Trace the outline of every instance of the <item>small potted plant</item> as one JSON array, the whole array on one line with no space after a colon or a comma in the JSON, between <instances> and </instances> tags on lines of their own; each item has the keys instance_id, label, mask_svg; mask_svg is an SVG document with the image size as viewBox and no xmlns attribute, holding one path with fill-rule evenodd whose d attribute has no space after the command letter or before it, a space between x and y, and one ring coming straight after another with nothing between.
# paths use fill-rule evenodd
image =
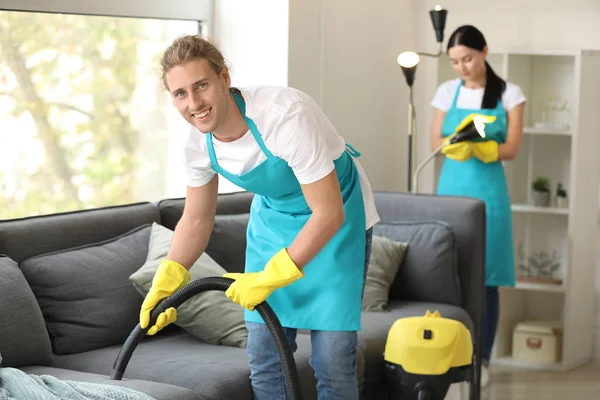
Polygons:
<instances>
[{"instance_id":1,"label":"small potted plant","mask_svg":"<svg viewBox=\"0 0 600 400\"><path fill-rule=\"evenodd\" d=\"M562 183L559 182L557 186L556 193L556 206L562 208L568 207L568 202L567 193L563 186L562 187Z\"/></svg>"},{"instance_id":2,"label":"small potted plant","mask_svg":"<svg viewBox=\"0 0 600 400\"><path fill-rule=\"evenodd\" d=\"M546 207L550 205L550 198L551 200L550 192L550 188L549 179L545 177L537 177L532 184L531 198L533 205L538 206Z\"/></svg>"}]
</instances>

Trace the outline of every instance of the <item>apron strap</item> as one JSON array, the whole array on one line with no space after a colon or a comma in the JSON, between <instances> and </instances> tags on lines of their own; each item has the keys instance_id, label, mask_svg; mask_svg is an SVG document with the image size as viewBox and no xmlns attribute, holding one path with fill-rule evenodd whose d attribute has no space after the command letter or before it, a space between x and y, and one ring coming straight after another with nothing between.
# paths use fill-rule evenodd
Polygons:
<instances>
[{"instance_id":1,"label":"apron strap","mask_svg":"<svg viewBox=\"0 0 600 400\"><path fill-rule=\"evenodd\" d=\"M498 111L505 112L504 107L502 101L502 96L500 96L498 100L498 102L496 110Z\"/></svg>"},{"instance_id":2,"label":"apron strap","mask_svg":"<svg viewBox=\"0 0 600 400\"><path fill-rule=\"evenodd\" d=\"M464 82L465 81L461 79L457 88L454 94L454 96L452 102L451 108L456 108L457 99L460 92L460 90Z\"/></svg>"},{"instance_id":3,"label":"apron strap","mask_svg":"<svg viewBox=\"0 0 600 400\"><path fill-rule=\"evenodd\" d=\"M355 158L357 158L361 156L361 153L352 146L351 144L347 143L345 145L346 149L344 150L351 156Z\"/></svg>"},{"instance_id":4,"label":"apron strap","mask_svg":"<svg viewBox=\"0 0 600 400\"><path fill-rule=\"evenodd\" d=\"M213 169L216 170L220 168L218 164L217 158L214 150L212 133L207 133L206 136L207 149L208 149L209 156L211 163Z\"/></svg>"},{"instance_id":5,"label":"apron strap","mask_svg":"<svg viewBox=\"0 0 600 400\"><path fill-rule=\"evenodd\" d=\"M238 107L251 131L252 135L264 154L269 159L275 158L271 152L267 148L257 127L253 120L247 117L245 112L246 108L244 100L238 90L232 90L232 93Z\"/></svg>"}]
</instances>

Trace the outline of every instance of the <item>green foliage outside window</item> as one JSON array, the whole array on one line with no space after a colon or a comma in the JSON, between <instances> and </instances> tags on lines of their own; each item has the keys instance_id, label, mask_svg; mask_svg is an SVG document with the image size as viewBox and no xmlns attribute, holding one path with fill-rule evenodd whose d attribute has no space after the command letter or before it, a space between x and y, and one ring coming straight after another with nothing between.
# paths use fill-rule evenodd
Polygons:
<instances>
[{"instance_id":1,"label":"green foliage outside window","mask_svg":"<svg viewBox=\"0 0 600 400\"><path fill-rule=\"evenodd\" d=\"M162 188L164 184L162 175L167 125L165 93L160 88L158 58L168 41L166 23L141 19L41 13L0 11L0 158L0 201L0 219L19 217L126 203L141 200L143 188ZM140 105L146 108L145 115L140 110Z\"/></svg>"}]
</instances>

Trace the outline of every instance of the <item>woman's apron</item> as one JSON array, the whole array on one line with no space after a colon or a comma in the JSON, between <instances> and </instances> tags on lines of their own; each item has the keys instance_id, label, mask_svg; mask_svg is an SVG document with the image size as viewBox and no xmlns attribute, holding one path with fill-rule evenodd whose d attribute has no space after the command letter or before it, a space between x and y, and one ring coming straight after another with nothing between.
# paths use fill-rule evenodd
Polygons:
<instances>
[{"instance_id":1,"label":"woman's apron","mask_svg":"<svg viewBox=\"0 0 600 400\"><path fill-rule=\"evenodd\" d=\"M473 157L463 162L445 158L438 184L437 193L442 195L466 196L484 200L486 207L486 286L515 286L515 266L513 244L512 217L510 198L503 166L501 162L484 163ZM442 136L447 137L455 133L455 129L465 117L472 113L477 113L496 117L496 121L485 125L486 138L477 140L494 140L500 143L504 143L507 135L507 117L499 98L496 109L465 109L456 107L457 99L463 83L462 80L454 95L452 105L445 118L442 128Z\"/></svg>"},{"instance_id":2,"label":"woman's apron","mask_svg":"<svg viewBox=\"0 0 600 400\"><path fill-rule=\"evenodd\" d=\"M346 150L334 163L344 203L345 221L339 230L316 256L304 268L304 277L287 286L274 291L267 300L284 327L315 330L356 331L361 329L361 309L365 267L366 216L358 171L352 158L361 155L348 145ZM245 113L245 103L238 90L232 90L234 98L254 137L267 159L252 170L240 175L229 173L219 166L212 142L212 134L206 135L209 154L213 170L240 187L255 194L251 207L248 227L245 272L259 272L280 249L289 247L308 220L312 213L303 195L300 184L286 161L273 155L267 148L255 124ZM264 323L257 311L245 310L245 320Z\"/></svg>"}]
</instances>

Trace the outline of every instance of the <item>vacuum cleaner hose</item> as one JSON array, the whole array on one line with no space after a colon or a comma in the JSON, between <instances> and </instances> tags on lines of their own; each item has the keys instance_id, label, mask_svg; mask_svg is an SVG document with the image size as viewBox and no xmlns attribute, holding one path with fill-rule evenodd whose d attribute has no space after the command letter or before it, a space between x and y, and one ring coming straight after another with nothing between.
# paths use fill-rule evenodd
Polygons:
<instances>
[{"instance_id":1,"label":"vacuum cleaner hose","mask_svg":"<svg viewBox=\"0 0 600 400\"><path fill-rule=\"evenodd\" d=\"M424 390L420 390L418 393L418 400L431 400L431 397L429 392Z\"/></svg>"},{"instance_id":2,"label":"vacuum cleaner hose","mask_svg":"<svg viewBox=\"0 0 600 400\"><path fill-rule=\"evenodd\" d=\"M158 316L167 309L172 307L176 308L195 295L205 291L216 290L226 291L234 280L229 278L215 277L209 277L196 280L191 282L171 296L164 299L151 311L149 324L146 329L142 329L139 324L133 330L122 347L113 366L110 376L110 380L121 380L125 370L134 350L146 335L147 330L154 324ZM287 338L279 320L267 302L263 302L256 307L274 340L281 362L283 376L286 384L287 390L291 400L302 400L302 396L295 361Z\"/></svg>"}]
</instances>

